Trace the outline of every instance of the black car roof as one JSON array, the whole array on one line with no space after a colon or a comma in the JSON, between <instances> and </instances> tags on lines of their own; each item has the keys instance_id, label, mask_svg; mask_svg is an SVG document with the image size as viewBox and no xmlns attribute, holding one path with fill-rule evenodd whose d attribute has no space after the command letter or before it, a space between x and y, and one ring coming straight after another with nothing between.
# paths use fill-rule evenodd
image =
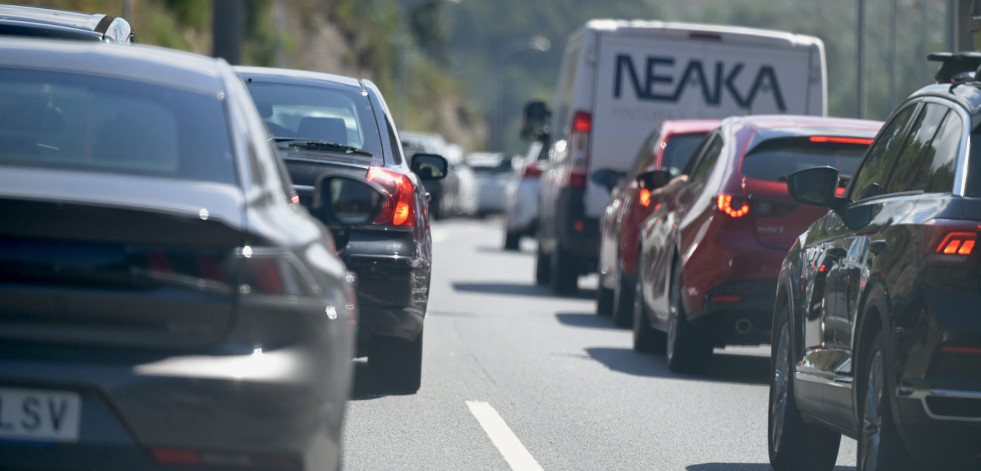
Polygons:
<instances>
[{"instance_id":1,"label":"black car roof","mask_svg":"<svg viewBox=\"0 0 981 471\"><path fill-rule=\"evenodd\" d=\"M0 5L0 20L16 20L55 26L71 27L77 29L105 33L113 17L100 13L92 14L70 11L56 10L24 6L10 5Z\"/></svg>"},{"instance_id":2,"label":"black car roof","mask_svg":"<svg viewBox=\"0 0 981 471\"><path fill-rule=\"evenodd\" d=\"M355 88L360 91L366 91L366 89L359 79L351 77L327 73L291 69L279 68L244 66L237 66L233 68L239 75L246 79L250 77L261 77L266 81L274 81L282 83L305 83L331 84Z\"/></svg>"},{"instance_id":3,"label":"black car roof","mask_svg":"<svg viewBox=\"0 0 981 471\"><path fill-rule=\"evenodd\" d=\"M195 54L158 47L138 45L124 47L108 46L100 43L11 37L0 37L0 68L24 68L99 75L134 80L209 93L219 94L225 92L219 69L225 61Z\"/></svg>"}]
</instances>

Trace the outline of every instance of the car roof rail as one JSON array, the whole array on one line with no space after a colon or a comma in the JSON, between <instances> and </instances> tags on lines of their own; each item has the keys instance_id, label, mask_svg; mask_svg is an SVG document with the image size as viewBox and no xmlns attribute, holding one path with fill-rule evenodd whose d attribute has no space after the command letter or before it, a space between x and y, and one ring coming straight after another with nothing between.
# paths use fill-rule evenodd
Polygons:
<instances>
[{"instance_id":1,"label":"car roof rail","mask_svg":"<svg viewBox=\"0 0 981 471\"><path fill-rule=\"evenodd\" d=\"M960 52L938 52L929 54L927 58L931 61L936 62L941 62L941 65L935 76L937 83L943 83L958 84L972 81L976 81L977 72L981 64L981 51L962 51Z\"/></svg>"}]
</instances>

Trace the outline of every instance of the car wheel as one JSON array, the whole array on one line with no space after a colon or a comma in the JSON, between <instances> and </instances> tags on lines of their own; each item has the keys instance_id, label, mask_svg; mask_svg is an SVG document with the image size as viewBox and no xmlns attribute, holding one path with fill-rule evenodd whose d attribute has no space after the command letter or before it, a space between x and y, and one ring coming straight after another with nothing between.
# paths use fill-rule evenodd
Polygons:
<instances>
[{"instance_id":1,"label":"car wheel","mask_svg":"<svg viewBox=\"0 0 981 471\"><path fill-rule=\"evenodd\" d=\"M627 276L623 272L622 265L618 259L616 266L616 284L613 291L612 314L614 324L621 327L629 327L632 323L634 306L633 297L635 289L636 281Z\"/></svg>"},{"instance_id":2,"label":"car wheel","mask_svg":"<svg viewBox=\"0 0 981 471\"><path fill-rule=\"evenodd\" d=\"M520 240L520 236L518 233L507 230L505 230L504 250L515 251L519 250Z\"/></svg>"},{"instance_id":3,"label":"car wheel","mask_svg":"<svg viewBox=\"0 0 981 471\"><path fill-rule=\"evenodd\" d=\"M713 344L687 320L682 301L681 292L682 278L680 265L676 263L674 267L670 289L670 298L666 352L666 360L669 369L674 372L700 374L707 371L711 363Z\"/></svg>"},{"instance_id":4,"label":"car wheel","mask_svg":"<svg viewBox=\"0 0 981 471\"><path fill-rule=\"evenodd\" d=\"M859 471L906 470L915 468L896 430L895 423L892 417L890 383L890 372L885 352L886 341L885 332L881 331L876 334L872 345L863 360L859 378L861 417L858 445L857 467Z\"/></svg>"},{"instance_id":5,"label":"car wheel","mask_svg":"<svg viewBox=\"0 0 981 471\"><path fill-rule=\"evenodd\" d=\"M550 257L545 254L544 253L541 247L541 242L539 238L538 246L536 249L536 267L535 280L537 285L545 286L550 284L551 280L551 262Z\"/></svg>"},{"instance_id":6,"label":"car wheel","mask_svg":"<svg viewBox=\"0 0 981 471\"><path fill-rule=\"evenodd\" d=\"M603 287L601 280L597 287L596 296L596 314L602 316L610 316L613 304L614 294L613 290Z\"/></svg>"},{"instance_id":7,"label":"car wheel","mask_svg":"<svg viewBox=\"0 0 981 471\"><path fill-rule=\"evenodd\" d=\"M769 391L768 430L769 459L772 467L777 471L830 471L835 467L841 439L841 435L819 426L805 423L802 418L794 396L794 373L793 366L796 356L792 347L789 320L790 311L788 306L783 306L778 312L773 322L773 338L771 342L771 378Z\"/></svg>"},{"instance_id":8,"label":"car wheel","mask_svg":"<svg viewBox=\"0 0 981 471\"><path fill-rule=\"evenodd\" d=\"M375 385L385 393L400 394L414 394L420 388L422 371L423 334L421 330L419 335L412 341L394 337L380 336L372 338L368 357L369 367Z\"/></svg>"},{"instance_id":9,"label":"car wheel","mask_svg":"<svg viewBox=\"0 0 981 471\"><path fill-rule=\"evenodd\" d=\"M664 353L665 345L666 338L664 333L653 328L650 324L648 315L643 303L642 291L642 283L639 281L635 283L635 290L633 308L633 349L638 352L645 353Z\"/></svg>"},{"instance_id":10,"label":"car wheel","mask_svg":"<svg viewBox=\"0 0 981 471\"><path fill-rule=\"evenodd\" d=\"M551 287L555 294L562 295L574 295L578 287L578 274L575 269L575 264L572 256L557 247L555 253L553 253L551 262Z\"/></svg>"}]
</instances>

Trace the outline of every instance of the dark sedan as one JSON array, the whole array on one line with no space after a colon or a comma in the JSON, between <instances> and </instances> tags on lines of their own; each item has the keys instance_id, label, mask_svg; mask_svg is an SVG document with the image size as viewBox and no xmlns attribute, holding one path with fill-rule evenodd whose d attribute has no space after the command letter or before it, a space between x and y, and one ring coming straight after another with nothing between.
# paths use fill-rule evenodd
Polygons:
<instances>
[{"instance_id":1,"label":"dark sedan","mask_svg":"<svg viewBox=\"0 0 981 471\"><path fill-rule=\"evenodd\" d=\"M299 205L260 118L241 81L224 61L158 48L105 46L97 43L0 39L0 469L230 469L321 470L339 468L342 421L351 386L356 306L351 276L336 254L330 232ZM346 186L341 179L323 185L324 212ZM357 221L356 207L345 204L344 219ZM371 207L362 205L362 218L370 217Z\"/></svg>"},{"instance_id":2,"label":"dark sedan","mask_svg":"<svg viewBox=\"0 0 981 471\"><path fill-rule=\"evenodd\" d=\"M0 35L23 36L28 37L93 41L116 43L131 43L136 41L136 36L129 22L122 18L100 13L93 14L61 10L5 4L0 6Z\"/></svg>"},{"instance_id":3,"label":"dark sedan","mask_svg":"<svg viewBox=\"0 0 981 471\"><path fill-rule=\"evenodd\" d=\"M429 293L432 253L428 201L423 180L438 180L446 175L446 160L433 154L418 154L409 159L404 156L393 119L377 87L369 81L329 74L282 69L242 67L236 69L245 82L275 142L305 206L314 202L305 196L323 174L337 172L364 177L386 189L388 199L382 212L374 221L356 226L342 235L347 245L339 252L349 268L358 275L357 293L360 305L359 351L366 354L377 385L391 393L415 393L421 385L423 328Z\"/></svg>"},{"instance_id":4,"label":"dark sedan","mask_svg":"<svg viewBox=\"0 0 981 471\"><path fill-rule=\"evenodd\" d=\"M981 53L968 53L957 60L951 55L945 69L965 68L969 75L938 77L944 83L925 87L900 105L883 126L843 195L837 197L838 169L818 167L789 176L790 193L797 201L831 209L800 235L782 263L773 318L769 420L770 461L776 470L831 470L834 466L842 433L858 440L858 470L977 469L981 464L981 261L976 244L981 227L981 136L977 127L981 116L981 83L973 77L981 61Z\"/></svg>"}]
</instances>

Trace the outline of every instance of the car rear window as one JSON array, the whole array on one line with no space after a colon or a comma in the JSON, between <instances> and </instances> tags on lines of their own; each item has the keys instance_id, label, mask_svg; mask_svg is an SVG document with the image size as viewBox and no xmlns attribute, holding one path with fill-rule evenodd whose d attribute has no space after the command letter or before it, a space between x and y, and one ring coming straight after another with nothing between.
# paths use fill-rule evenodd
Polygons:
<instances>
[{"instance_id":1,"label":"car rear window","mask_svg":"<svg viewBox=\"0 0 981 471\"><path fill-rule=\"evenodd\" d=\"M662 169L670 170L671 175L679 175L690 159L694 151L707 133L692 134L675 135L670 138L665 145L664 152L662 158Z\"/></svg>"},{"instance_id":2,"label":"car rear window","mask_svg":"<svg viewBox=\"0 0 981 471\"><path fill-rule=\"evenodd\" d=\"M369 98L358 91L308 85L271 83L254 80L248 83L248 88L271 134L277 138L293 138L319 140L352 147L372 154L360 156L366 159L382 156L380 135Z\"/></svg>"},{"instance_id":3,"label":"car rear window","mask_svg":"<svg viewBox=\"0 0 981 471\"><path fill-rule=\"evenodd\" d=\"M854 174L869 144L840 142L830 139L823 139L825 142L814 142L809 135L804 137L776 138L762 142L750 150L744 158L741 167L741 173L749 178L772 181L784 181L786 176L806 168L828 166L836 168L841 175L849 176ZM857 139L867 139L863 136L856 136Z\"/></svg>"},{"instance_id":4,"label":"car rear window","mask_svg":"<svg viewBox=\"0 0 981 471\"><path fill-rule=\"evenodd\" d=\"M6 69L0 71L0 165L64 169L231 183L237 181L224 106L215 93L207 94L154 84L97 76L46 71Z\"/></svg>"}]
</instances>

